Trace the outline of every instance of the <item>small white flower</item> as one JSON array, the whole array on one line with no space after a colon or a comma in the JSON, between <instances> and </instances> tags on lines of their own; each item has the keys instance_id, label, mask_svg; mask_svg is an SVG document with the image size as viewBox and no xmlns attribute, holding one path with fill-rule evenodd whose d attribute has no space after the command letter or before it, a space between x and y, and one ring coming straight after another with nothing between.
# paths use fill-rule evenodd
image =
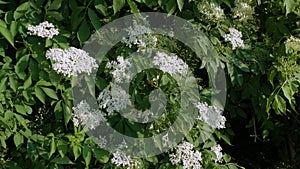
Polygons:
<instances>
[{"instance_id":1,"label":"small white flower","mask_svg":"<svg viewBox=\"0 0 300 169\"><path fill-rule=\"evenodd\" d=\"M88 103L84 100L82 101L74 107L73 108L74 113L73 116L73 121L75 126L78 127L79 124L81 124L92 130L96 128L102 122L106 121L106 119L104 115L104 113L99 110L92 109Z\"/></svg>"},{"instance_id":2,"label":"small white flower","mask_svg":"<svg viewBox=\"0 0 300 169\"><path fill-rule=\"evenodd\" d=\"M98 138L98 142L97 142L99 147L101 148L105 148L107 144L107 141L105 136L101 136L101 134Z\"/></svg>"},{"instance_id":3,"label":"small white flower","mask_svg":"<svg viewBox=\"0 0 300 169\"><path fill-rule=\"evenodd\" d=\"M113 61L109 62L106 66L107 68L112 69L112 74L114 79L116 83L129 82L131 78L130 71L129 73L129 68L131 65L131 63L127 60L129 59L124 59L124 57L122 56L118 56L117 59L117 61Z\"/></svg>"},{"instance_id":4,"label":"small white flower","mask_svg":"<svg viewBox=\"0 0 300 169\"><path fill-rule=\"evenodd\" d=\"M216 107L214 106L208 106L208 104L207 103L197 102L199 103L195 104L199 111L199 115L197 118L198 120L202 120L203 121L207 124L214 129L218 129L225 128L226 117L222 116L222 111Z\"/></svg>"},{"instance_id":5,"label":"small white flower","mask_svg":"<svg viewBox=\"0 0 300 169\"><path fill-rule=\"evenodd\" d=\"M235 7L233 8L234 18L239 18L239 20L245 20L245 21L249 19L252 19L253 17L254 12L255 14L254 8L247 3L248 2L250 1L241 2L243 1L235 1Z\"/></svg>"},{"instance_id":6,"label":"small white flower","mask_svg":"<svg viewBox=\"0 0 300 169\"><path fill-rule=\"evenodd\" d=\"M131 45L136 45L138 48L138 52L139 50L143 50L146 48L150 46L152 47L156 46L157 39L156 36L151 35L152 32L151 29L143 25L139 24L137 24L134 20L133 26L131 26L127 29L126 30L128 33L128 37L124 37L122 38L122 42L126 44L127 46L131 48L133 46Z\"/></svg>"},{"instance_id":7,"label":"small white flower","mask_svg":"<svg viewBox=\"0 0 300 169\"><path fill-rule=\"evenodd\" d=\"M204 1L203 2L199 4L198 8L200 12L206 16L206 18L211 19L216 19L218 20L224 17L224 12L222 8L216 3L212 2Z\"/></svg>"},{"instance_id":8,"label":"small white flower","mask_svg":"<svg viewBox=\"0 0 300 169\"><path fill-rule=\"evenodd\" d=\"M163 147L168 147L169 143L169 139L168 134L167 132L162 138L163 143Z\"/></svg>"},{"instance_id":9,"label":"small white flower","mask_svg":"<svg viewBox=\"0 0 300 169\"><path fill-rule=\"evenodd\" d=\"M98 64L97 64L95 59L89 56L89 54L83 50L75 48L76 47L71 47L67 49L65 49L53 48L48 50L46 53L46 58L49 59L53 60L54 62L52 65L52 67L55 71L59 73L63 73L64 75L69 77L74 76L79 76L77 75L84 72L88 74L88 75L91 74L93 69L97 69L98 68Z\"/></svg>"},{"instance_id":10,"label":"small white flower","mask_svg":"<svg viewBox=\"0 0 300 169\"><path fill-rule=\"evenodd\" d=\"M244 46L244 41L240 38L242 38L242 33L236 29L234 28L229 28L229 31L230 33L223 36L225 40L226 41L230 41L232 45L232 49L234 50L238 47L239 47L243 48Z\"/></svg>"},{"instance_id":11,"label":"small white flower","mask_svg":"<svg viewBox=\"0 0 300 169\"><path fill-rule=\"evenodd\" d=\"M99 105L100 109L104 109L107 111L108 115L109 116L113 114L114 112L118 112L123 109L124 109L129 105L131 105L130 96L126 91L119 86L117 85L113 85L113 86L105 88L99 95L97 100L98 100Z\"/></svg>"},{"instance_id":12,"label":"small white flower","mask_svg":"<svg viewBox=\"0 0 300 169\"><path fill-rule=\"evenodd\" d=\"M122 143L121 143L113 154L113 158L111 160L112 163L118 166L125 167L128 169L132 168L136 165L130 155L127 155L125 152L128 147L124 139Z\"/></svg>"},{"instance_id":13,"label":"small white flower","mask_svg":"<svg viewBox=\"0 0 300 169\"><path fill-rule=\"evenodd\" d=\"M192 168L195 169L199 169L203 166L201 166L202 156L201 152L193 150L194 146L190 143L185 141L184 142L180 144L175 147L176 152L175 154L173 153L169 155L170 159L170 162L177 165L181 163L182 161L183 169L188 169Z\"/></svg>"},{"instance_id":14,"label":"small white flower","mask_svg":"<svg viewBox=\"0 0 300 169\"><path fill-rule=\"evenodd\" d=\"M48 22L49 21L45 21L41 23L40 24L35 26L31 25L28 25L27 27L28 31L27 34L32 35L36 35L43 38L47 38L52 39L53 37L54 36L59 34L59 33L58 29L55 28L53 24Z\"/></svg>"},{"instance_id":15,"label":"small white flower","mask_svg":"<svg viewBox=\"0 0 300 169\"><path fill-rule=\"evenodd\" d=\"M222 162L222 159L223 155L221 151L222 151L222 147L218 144L217 144L212 147L211 148L212 151L216 154L216 158L214 159L216 163L217 162Z\"/></svg>"},{"instance_id":16,"label":"small white flower","mask_svg":"<svg viewBox=\"0 0 300 169\"><path fill-rule=\"evenodd\" d=\"M169 55L164 52L157 52L153 59L153 64L159 66L160 69L164 72L168 73L172 75L177 73L185 75L188 71L188 65L181 59L176 55L172 56Z\"/></svg>"}]
</instances>

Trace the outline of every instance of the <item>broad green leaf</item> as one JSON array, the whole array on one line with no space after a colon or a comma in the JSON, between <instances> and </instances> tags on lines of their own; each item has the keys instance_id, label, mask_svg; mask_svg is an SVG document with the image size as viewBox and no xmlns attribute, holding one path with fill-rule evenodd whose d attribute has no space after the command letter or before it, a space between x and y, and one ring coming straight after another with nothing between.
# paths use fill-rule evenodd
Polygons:
<instances>
[{"instance_id":1,"label":"broad green leaf","mask_svg":"<svg viewBox=\"0 0 300 169\"><path fill-rule=\"evenodd\" d=\"M121 10L123 8L125 4L125 0L113 0L113 8L114 14L115 14Z\"/></svg>"},{"instance_id":2,"label":"broad green leaf","mask_svg":"<svg viewBox=\"0 0 300 169\"><path fill-rule=\"evenodd\" d=\"M24 3L17 7L17 8L14 12L14 19L17 20L23 16L30 8L30 2L24 2Z\"/></svg>"},{"instance_id":3,"label":"broad green leaf","mask_svg":"<svg viewBox=\"0 0 300 169\"><path fill-rule=\"evenodd\" d=\"M127 0L127 2L130 7L132 13L139 13L140 12L136 4L133 0Z\"/></svg>"},{"instance_id":4,"label":"broad green leaf","mask_svg":"<svg viewBox=\"0 0 300 169\"><path fill-rule=\"evenodd\" d=\"M61 158L59 157L55 158L51 161L57 164L74 164L74 162L73 162L66 156L65 156Z\"/></svg>"},{"instance_id":5,"label":"broad green leaf","mask_svg":"<svg viewBox=\"0 0 300 169\"><path fill-rule=\"evenodd\" d=\"M92 150L94 151L93 152L95 156L95 157L99 162L103 163L107 163L109 160L109 153L106 151L101 149L96 148Z\"/></svg>"},{"instance_id":6,"label":"broad green leaf","mask_svg":"<svg viewBox=\"0 0 300 169\"><path fill-rule=\"evenodd\" d=\"M278 108L280 111L281 112L285 114L286 110L286 101L278 94L276 94L275 97L275 102L277 103L278 107Z\"/></svg>"},{"instance_id":7,"label":"broad green leaf","mask_svg":"<svg viewBox=\"0 0 300 169\"><path fill-rule=\"evenodd\" d=\"M96 31L97 30L101 27L101 25L100 20L96 13L92 10L90 9L88 9L88 13L90 20L92 24Z\"/></svg>"},{"instance_id":8,"label":"broad green leaf","mask_svg":"<svg viewBox=\"0 0 300 169\"><path fill-rule=\"evenodd\" d=\"M293 97L293 93L289 85L284 85L282 88L283 93L286 98L286 100L287 98L289 102L292 106L293 103L292 102Z\"/></svg>"},{"instance_id":9,"label":"broad green leaf","mask_svg":"<svg viewBox=\"0 0 300 169\"><path fill-rule=\"evenodd\" d=\"M79 28L77 33L77 37L81 44L82 44L89 38L90 34L90 28L87 22L86 21L85 19L81 24Z\"/></svg>"},{"instance_id":10,"label":"broad green leaf","mask_svg":"<svg viewBox=\"0 0 300 169\"><path fill-rule=\"evenodd\" d=\"M31 76L29 76L27 80L24 82L24 87L23 85L24 89L26 89L30 87L32 83Z\"/></svg>"},{"instance_id":11,"label":"broad green leaf","mask_svg":"<svg viewBox=\"0 0 300 169\"><path fill-rule=\"evenodd\" d=\"M62 21L64 18L61 13L60 13L56 11L49 11L48 10L47 15L57 20L58 21Z\"/></svg>"},{"instance_id":12,"label":"broad green leaf","mask_svg":"<svg viewBox=\"0 0 300 169\"><path fill-rule=\"evenodd\" d=\"M14 39L10 31L5 27L0 26L0 33L13 47L14 45Z\"/></svg>"},{"instance_id":13,"label":"broad green leaf","mask_svg":"<svg viewBox=\"0 0 300 169\"><path fill-rule=\"evenodd\" d=\"M107 16L107 5L105 1L106 0L95 0L95 7L99 13L100 12L103 16Z\"/></svg>"},{"instance_id":14,"label":"broad green leaf","mask_svg":"<svg viewBox=\"0 0 300 169\"><path fill-rule=\"evenodd\" d=\"M53 3L52 2L48 9L49 10L56 10L60 8L61 6L62 0L54 0Z\"/></svg>"},{"instance_id":15,"label":"broad green leaf","mask_svg":"<svg viewBox=\"0 0 300 169\"><path fill-rule=\"evenodd\" d=\"M45 100L46 98L45 94L41 88L39 87L35 87L34 91L35 89L35 92L34 93L39 100L43 103L45 104Z\"/></svg>"},{"instance_id":16,"label":"broad green leaf","mask_svg":"<svg viewBox=\"0 0 300 169\"><path fill-rule=\"evenodd\" d=\"M273 80L277 73L277 70L273 69L272 69L268 76L268 78L269 82L273 85L271 86L274 86Z\"/></svg>"},{"instance_id":17,"label":"broad green leaf","mask_svg":"<svg viewBox=\"0 0 300 169\"><path fill-rule=\"evenodd\" d=\"M184 4L184 0L177 0L177 5L180 11L182 11Z\"/></svg>"},{"instance_id":18,"label":"broad green leaf","mask_svg":"<svg viewBox=\"0 0 300 169\"><path fill-rule=\"evenodd\" d=\"M50 157L54 154L56 150L56 146L55 139L53 136L51 139L50 148L49 157Z\"/></svg>"},{"instance_id":19,"label":"broad green leaf","mask_svg":"<svg viewBox=\"0 0 300 169\"><path fill-rule=\"evenodd\" d=\"M57 142L57 149L62 158L64 157L68 150L68 146L64 141L60 140Z\"/></svg>"},{"instance_id":20,"label":"broad green leaf","mask_svg":"<svg viewBox=\"0 0 300 169\"><path fill-rule=\"evenodd\" d=\"M166 5L166 10L169 15L174 13L176 9L177 5L176 7L176 3L175 0L169 0L167 4Z\"/></svg>"},{"instance_id":21,"label":"broad green leaf","mask_svg":"<svg viewBox=\"0 0 300 169\"><path fill-rule=\"evenodd\" d=\"M7 147L6 141L5 140L5 136L2 135L0 136L1 146L6 149Z\"/></svg>"},{"instance_id":22,"label":"broad green leaf","mask_svg":"<svg viewBox=\"0 0 300 169\"><path fill-rule=\"evenodd\" d=\"M6 86L7 78L8 77L3 77L5 78L1 79L0 86L0 92L4 92L6 90L7 84Z\"/></svg>"},{"instance_id":23,"label":"broad green leaf","mask_svg":"<svg viewBox=\"0 0 300 169\"><path fill-rule=\"evenodd\" d=\"M21 133L16 133L14 136L13 141L14 139L14 143L17 149L21 147L20 146L24 143L24 139L23 135L19 134Z\"/></svg>"},{"instance_id":24,"label":"broad green leaf","mask_svg":"<svg viewBox=\"0 0 300 169\"><path fill-rule=\"evenodd\" d=\"M83 157L85 161L86 166L89 166L91 159L91 152L90 148L86 145L84 145L83 148L83 154L82 152L83 156Z\"/></svg>"},{"instance_id":25,"label":"broad green leaf","mask_svg":"<svg viewBox=\"0 0 300 169\"><path fill-rule=\"evenodd\" d=\"M72 146L72 150L75 160L81 155L81 149L80 145L75 144Z\"/></svg>"},{"instance_id":26,"label":"broad green leaf","mask_svg":"<svg viewBox=\"0 0 300 169\"><path fill-rule=\"evenodd\" d=\"M15 70L20 79L25 80L26 75L25 71L28 65L29 57L29 55L25 55L23 56L22 56L18 62L17 62L15 66Z\"/></svg>"},{"instance_id":27,"label":"broad green leaf","mask_svg":"<svg viewBox=\"0 0 300 169\"><path fill-rule=\"evenodd\" d=\"M22 105L18 103L17 102L14 106L17 112L23 115L26 115L26 111L24 105Z\"/></svg>"},{"instance_id":28,"label":"broad green leaf","mask_svg":"<svg viewBox=\"0 0 300 169\"><path fill-rule=\"evenodd\" d=\"M58 100L58 97L56 93L53 89L45 87L41 87L41 88L47 96L51 97L50 98Z\"/></svg>"},{"instance_id":29,"label":"broad green leaf","mask_svg":"<svg viewBox=\"0 0 300 169\"><path fill-rule=\"evenodd\" d=\"M67 127L67 125L68 123L72 117L72 113L70 108L69 107L65 105L64 108L64 113L63 111L64 115L64 122Z\"/></svg>"},{"instance_id":30,"label":"broad green leaf","mask_svg":"<svg viewBox=\"0 0 300 169\"><path fill-rule=\"evenodd\" d=\"M7 2L0 0L0 5L9 4L11 2Z\"/></svg>"},{"instance_id":31,"label":"broad green leaf","mask_svg":"<svg viewBox=\"0 0 300 169\"><path fill-rule=\"evenodd\" d=\"M284 4L286 9L286 15L287 15L292 12L294 11L292 10L295 10L296 5L295 0L284 0Z\"/></svg>"},{"instance_id":32,"label":"broad green leaf","mask_svg":"<svg viewBox=\"0 0 300 169\"><path fill-rule=\"evenodd\" d=\"M10 86L13 90L15 93L18 87L18 81L13 77L15 76L9 76L9 80Z\"/></svg>"},{"instance_id":33,"label":"broad green leaf","mask_svg":"<svg viewBox=\"0 0 300 169\"><path fill-rule=\"evenodd\" d=\"M18 22L14 21L12 21L10 25L10 30L12 37L15 37L18 31Z\"/></svg>"}]
</instances>

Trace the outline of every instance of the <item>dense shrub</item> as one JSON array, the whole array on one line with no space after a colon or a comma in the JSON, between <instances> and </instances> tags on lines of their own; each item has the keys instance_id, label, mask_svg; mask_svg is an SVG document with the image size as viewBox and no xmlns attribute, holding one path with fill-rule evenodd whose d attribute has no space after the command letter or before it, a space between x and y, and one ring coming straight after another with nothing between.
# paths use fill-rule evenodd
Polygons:
<instances>
[{"instance_id":1,"label":"dense shrub","mask_svg":"<svg viewBox=\"0 0 300 169\"><path fill-rule=\"evenodd\" d=\"M212 0L208 1L196 0L160 0L156 1L146 0L50 0L23 0L21 1L0 1L0 144L0 168L122 168L121 165L145 168L179 168L185 165L184 160L180 161L175 157L183 148L187 148L190 156L204 168L242 168L237 161L231 160L230 151L221 152L220 144L225 147L236 147L240 134L252 134L256 142L271 145L282 161L288 161L296 167L299 148L296 143L300 141L299 124L299 95L300 71L299 63L300 45L300 0L250 0ZM170 54L160 54L159 57L169 56L180 65L187 64L195 76L200 89L201 99L197 106L200 114L205 110L220 111L210 100L211 90L209 83L209 76L203 67L208 64L198 58L198 54L180 42L170 37L145 33L148 46L144 46L129 40L117 44L107 54L103 62L97 63L80 49L98 29L112 21L129 14L149 11L166 13L178 16L190 22L207 36L217 52L216 58L221 61L212 63L225 69L227 81L227 97L224 115L218 114L219 124L214 126L200 116L190 132L178 146L168 152L144 159L143 158L129 159L130 163L119 163L115 154L107 151L86 134L86 128L78 124L92 124L82 121L82 106L73 103L72 86L75 82L77 74L84 72L89 73L97 69L97 76L95 89L97 96L115 87L110 83L114 77L111 72L117 70L120 64L126 62L126 56L150 46L170 52ZM178 107L179 88L168 70L163 71L151 69L138 74L130 88L132 100L141 110L149 109L149 92L160 87L167 95L167 116L153 124L158 131L163 131L169 126L167 122L173 123ZM139 137L141 132L149 136L155 135L157 131L145 132L151 125L132 124L116 113L111 113L103 103L102 108L110 116L109 121L115 129L130 136ZM203 143L199 143L205 135L204 127L212 127L218 129ZM41 33L34 27L42 23L41 28L50 30ZM69 57L69 61L61 60L58 56ZM83 63L90 66L82 67L75 65ZM157 38L155 42L151 41L153 37ZM81 102L83 106L87 109L87 105ZM78 63L71 62L78 59ZM65 68L72 67L72 71ZM85 125L89 128L96 127ZM233 144L230 139L235 140Z\"/></svg>"}]
</instances>

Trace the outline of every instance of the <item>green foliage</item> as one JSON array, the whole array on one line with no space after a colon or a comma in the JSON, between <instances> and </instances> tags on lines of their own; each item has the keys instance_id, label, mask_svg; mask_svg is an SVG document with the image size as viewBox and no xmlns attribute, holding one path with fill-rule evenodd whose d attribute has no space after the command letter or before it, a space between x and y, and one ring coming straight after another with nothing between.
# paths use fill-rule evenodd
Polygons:
<instances>
[{"instance_id":1,"label":"green foliage","mask_svg":"<svg viewBox=\"0 0 300 169\"><path fill-rule=\"evenodd\" d=\"M217 57L222 61L222 65L226 71L228 80L228 96L226 108L226 115L229 122L233 122L237 117L241 117L248 123L247 127L253 127L255 123L253 119L258 120L259 133L265 141L270 139L280 146L287 140L294 143L299 142L299 108L300 96L299 92L300 78L299 56L300 52L299 43L284 43L291 35L300 38L299 24L300 14L300 0L260 1L251 1L251 6L255 9L254 18L244 21L234 18L232 12L235 6L234 0L222 0L212 1L224 8L226 17L220 19L208 18L198 9L205 1L163 0L58 0L33 0L23 1L0 1L0 147L0 168L117 168L109 162L112 154L100 148L85 134L85 130L74 126L72 122L72 106L71 79L57 74L51 67L51 61L45 58L46 50L53 47L66 48L71 46L82 47L93 33L107 23L115 19L129 14L147 11L162 12L179 16L194 24L205 33L218 52ZM149 104L147 99L150 91L154 88L161 88L168 92L169 107L176 109L178 89L171 77L158 71L150 71L139 74L136 78L136 83L131 86L133 101L143 109L149 108ZM199 61L192 52L183 45L171 39L163 38L158 43L159 47L175 53L186 61L194 72L204 95L209 83ZM215 131L213 137L202 146L197 138L208 138L208 131L200 131L196 125L187 138L198 149L210 148L218 139L231 146L230 139L234 134L230 128L220 131ZM35 36L28 36L26 26L35 25L46 20L59 27L60 34L52 39L45 39ZM223 37L231 26L242 32L246 48L233 50ZM167 154L147 159L139 159L144 168L181 168L170 164ZM126 130L129 135L135 135L145 129L136 124L132 124L115 116L115 128L119 130ZM214 164L211 158L216 155L209 151L205 153L206 160L204 165L208 168L225 168L234 169L238 166L230 162L230 156L224 156L225 164ZM102 91L109 83L112 78L107 76L107 72L98 70L100 74L104 76L96 80L97 90ZM115 60L116 54L130 54L122 45L115 54L105 59ZM162 120L155 123L155 128L164 129L168 127ZM171 114L167 117L171 123L175 116ZM153 80L156 76L160 76L160 81ZM290 128L285 135L285 126ZM198 126L206 126L200 121ZM156 133L145 133L149 135Z\"/></svg>"}]
</instances>

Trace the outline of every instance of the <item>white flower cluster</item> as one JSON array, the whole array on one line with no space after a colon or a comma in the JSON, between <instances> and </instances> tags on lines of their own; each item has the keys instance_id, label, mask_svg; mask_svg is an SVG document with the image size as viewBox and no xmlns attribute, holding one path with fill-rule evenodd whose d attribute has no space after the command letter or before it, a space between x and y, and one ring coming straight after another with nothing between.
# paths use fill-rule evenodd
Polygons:
<instances>
[{"instance_id":1,"label":"white flower cluster","mask_svg":"<svg viewBox=\"0 0 300 169\"><path fill-rule=\"evenodd\" d=\"M126 91L119 86L117 85L112 85L109 90L109 87L105 88L99 95L97 99L99 104L100 109L106 109L108 116L112 115L115 111L118 112L123 109L124 109L129 105L131 105L130 96Z\"/></svg>"},{"instance_id":2,"label":"white flower cluster","mask_svg":"<svg viewBox=\"0 0 300 169\"><path fill-rule=\"evenodd\" d=\"M218 19L216 20L223 18L224 16L224 12L222 8L216 3L212 2L204 1L201 3L200 3L198 8L201 13L205 15L208 19Z\"/></svg>"},{"instance_id":3,"label":"white flower cluster","mask_svg":"<svg viewBox=\"0 0 300 169\"><path fill-rule=\"evenodd\" d=\"M300 38L295 38L294 36L290 36L285 42L286 43L296 43L300 44Z\"/></svg>"},{"instance_id":4,"label":"white flower cluster","mask_svg":"<svg viewBox=\"0 0 300 169\"><path fill-rule=\"evenodd\" d=\"M254 8L247 3L248 1L243 2L239 1L235 1L235 7L233 9L234 18L239 18L241 20L245 20L245 21L249 19L252 19L253 17L254 12L255 14Z\"/></svg>"},{"instance_id":5,"label":"white flower cluster","mask_svg":"<svg viewBox=\"0 0 300 169\"><path fill-rule=\"evenodd\" d=\"M201 168L201 164L202 158L201 159L202 153L196 150L196 151L193 150L194 146L190 143L185 141L184 142L180 144L175 147L176 153L176 154L173 153L169 155L171 163L174 164L178 165L181 161L184 169L188 169L192 168L193 169L199 169Z\"/></svg>"},{"instance_id":6,"label":"white flower cluster","mask_svg":"<svg viewBox=\"0 0 300 169\"><path fill-rule=\"evenodd\" d=\"M295 38L294 36L290 36L285 42L286 51L287 53L294 52L299 52L300 50L300 38Z\"/></svg>"},{"instance_id":7,"label":"white flower cluster","mask_svg":"<svg viewBox=\"0 0 300 169\"><path fill-rule=\"evenodd\" d=\"M186 74L188 70L188 66L182 59L178 58L178 56L177 55L171 56L163 52L157 52L153 59L153 64L159 66L160 69L164 72L168 73L172 75L176 73L182 74Z\"/></svg>"},{"instance_id":8,"label":"white flower cluster","mask_svg":"<svg viewBox=\"0 0 300 169\"><path fill-rule=\"evenodd\" d=\"M109 62L108 63L106 66L107 68L112 69L112 74L114 79L116 83L129 82L131 78L131 77L130 73L128 69L131 65L131 63L127 60L129 59L124 59L124 57L122 56L118 56L117 59L117 61L113 61Z\"/></svg>"},{"instance_id":9,"label":"white flower cluster","mask_svg":"<svg viewBox=\"0 0 300 169\"><path fill-rule=\"evenodd\" d=\"M128 32L128 37L124 37L122 38L122 42L126 44L127 46L131 48L133 44L134 45L137 45L138 49L139 50L143 50L148 47L150 46L152 47L156 46L157 41L157 37L150 34L152 33L151 29L143 25L139 24L138 25L135 21L132 27L131 25L128 29L125 30Z\"/></svg>"},{"instance_id":10,"label":"white flower cluster","mask_svg":"<svg viewBox=\"0 0 300 169\"><path fill-rule=\"evenodd\" d=\"M134 165L133 161L131 157L131 156L126 154L124 149L127 149L128 148L127 144L123 139L123 142L119 145L117 149L113 154L113 158L111 160L112 163L117 165L118 166L126 167L128 169L132 168Z\"/></svg>"},{"instance_id":11,"label":"white flower cluster","mask_svg":"<svg viewBox=\"0 0 300 169\"><path fill-rule=\"evenodd\" d=\"M36 35L43 38L50 38L48 39L54 38L52 37L59 34L59 33L58 29L55 28L53 24L48 22L49 21L45 21L43 22L38 25L34 26L32 25L28 25L27 28L29 32L27 32L27 34L32 35Z\"/></svg>"},{"instance_id":12,"label":"white flower cluster","mask_svg":"<svg viewBox=\"0 0 300 169\"><path fill-rule=\"evenodd\" d=\"M106 121L106 119L103 112L99 110L92 109L88 103L84 100L74 107L73 108L74 113L73 116L73 121L75 126L78 127L79 124L86 126L87 128L92 130L96 128L96 127L100 125L100 123Z\"/></svg>"},{"instance_id":13,"label":"white flower cluster","mask_svg":"<svg viewBox=\"0 0 300 169\"><path fill-rule=\"evenodd\" d=\"M236 29L234 28L229 28L229 31L230 33L223 36L225 40L226 41L230 41L232 45L232 49L234 50L238 47L239 47L243 48L244 46L244 41L240 38L242 38L242 33Z\"/></svg>"},{"instance_id":14,"label":"white flower cluster","mask_svg":"<svg viewBox=\"0 0 300 169\"><path fill-rule=\"evenodd\" d=\"M63 73L64 75L69 77L73 76L77 76L79 74L84 72L88 74L91 74L93 69L97 69L98 68L98 64L97 64L95 59L89 56L89 54L83 50L75 48L76 47L71 47L67 49L65 49L53 48L48 50L46 53L46 58L49 59L53 60L54 62L52 65L52 67L55 71L59 73Z\"/></svg>"},{"instance_id":15,"label":"white flower cluster","mask_svg":"<svg viewBox=\"0 0 300 169\"><path fill-rule=\"evenodd\" d=\"M208 104L206 103L198 102L198 103L194 105L199 109L199 115L197 118L198 120L202 120L203 121L214 129L218 129L225 128L226 117L222 116L222 111L216 107L214 106L208 106Z\"/></svg>"},{"instance_id":16,"label":"white flower cluster","mask_svg":"<svg viewBox=\"0 0 300 169\"><path fill-rule=\"evenodd\" d=\"M211 146L211 151L213 151L216 155L216 159L214 159L216 163L217 162L222 162L222 159L223 155L221 151L222 151L222 147L218 144L214 145L212 148Z\"/></svg>"}]
</instances>

